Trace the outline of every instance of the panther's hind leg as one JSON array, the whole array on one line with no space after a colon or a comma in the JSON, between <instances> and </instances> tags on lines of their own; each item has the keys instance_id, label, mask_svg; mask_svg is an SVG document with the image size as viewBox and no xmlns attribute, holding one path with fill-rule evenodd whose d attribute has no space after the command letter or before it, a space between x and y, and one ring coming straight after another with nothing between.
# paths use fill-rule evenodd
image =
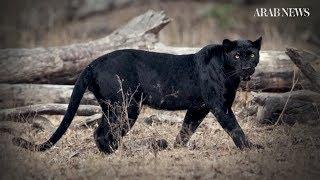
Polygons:
<instances>
[{"instance_id":1,"label":"panther's hind leg","mask_svg":"<svg viewBox=\"0 0 320 180\"><path fill-rule=\"evenodd\" d=\"M107 109L102 107L104 114L94 135L96 143L100 151L105 152L103 153L110 154L114 152L114 151L118 149L121 138L123 136L129 131L136 121L138 117L140 110L139 104L134 102L129 105L125 110L123 107L114 105L114 107L110 109L106 110Z\"/></svg>"},{"instance_id":2,"label":"panther's hind leg","mask_svg":"<svg viewBox=\"0 0 320 180\"><path fill-rule=\"evenodd\" d=\"M105 152L103 153L109 154L113 153L118 147L118 144L120 140L120 135L119 130L116 129L118 128L113 128L110 123L110 118L117 118L115 117L107 117L107 115L105 114L103 114L100 122L99 123L98 128L95 130L94 137L96 144L100 151Z\"/></svg>"},{"instance_id":3,"label":"panther's hind leg","mask_svg":"<svg viewBox=\"0 0 320 180\"><path fill-rule=\"evenodd\" d=\"M208 113L209 113L209 109L205 107L200 107L202 108L192 108L188 109L183 122L182 127L179 133L176 138L176 140L174 144L174 148L175 147L187 146L186 145L192 135Z\"/></svg>"}]
</instances>

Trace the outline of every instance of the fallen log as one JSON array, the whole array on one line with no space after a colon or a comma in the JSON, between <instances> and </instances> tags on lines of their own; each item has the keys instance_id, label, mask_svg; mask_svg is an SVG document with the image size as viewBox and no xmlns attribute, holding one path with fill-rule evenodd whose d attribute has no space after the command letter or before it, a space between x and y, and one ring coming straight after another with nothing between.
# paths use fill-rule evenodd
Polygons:
<instances>
[{"instance_id":1,"label":"fallen log","mask_svg":"<svg viewBox=\"0 0 320 180\"><path fill-rule=\"evenodd\" d=\"M278 51L261 51L260 55L261 57L260 62L255 73L252 77L252 80L247 83L250 90L255 90L268 92L286 92L291 88L293 75L295 66L284 52ZM30 100L46 103L50 102L57 103L67 103L69 99L68 98L71 94L72 86L43 85L34 85L20 84L16 85L0 84L0 97L3 97L3 101L9 102L8 108L13 106L15 102L19 106L23 104L30 95L31 93L36 94L40 97L31 96ZM183 54L196 52L200 48L177 48L165 46L157 43L154 50L161 52L168 52L178 54ZM301 77L296 89L313 89L312 85L305 77ZM83 101L83 103L92 104L96 104L96 103L92 95L87 95ZM313 57L306 59L311 63L315 64L316 56L311 56ZM244 90L247 86L242 82L241 86ZM50 101L44 101L49 98L53 99ZM59 81L59 83L63 83L65 81ZM24 91L26 91L27 96L25 96ZM48 98L41 98L46 96Z\"/></svg>"},{"instance_id":2,"label":"fallen log","mask_svg":"<svg viewBox=\"0 0 320 180\"><path fill-rule=\"evenodd\" d=\"M320 94L312 91L304 90L297 91L282 93L253 93L253 102L258 104L257 110L256 114L257 122L263 124L274 124L277 122L280 115L282 113L281 121L289 124L293 124L297 122L300 123L318 123L320 119ZM287 100L288 102L286 108L284 109Z\"/></svg>"},{"instance_id":3,"label":"fallen log","mask_svg":"<svg viewBox=\"0 0 320 180\"><path fill-rule=\"evenodd\" d=\"M94 59L106 53L119 49L130 48L177 54L184 54L195 53L200 48L178 47L171 47L159 43L157 38L158 32L171 20L162 12L149 11L144 14L133 19L126 25L104 38L86 43L57 47L29 49L6 49L0 50L0 64L2 68L0 70L0 83L42 83L65 84L74 84L78 74ZM260 62L248 86L251 90L266 91L279 91L284 92L289 90L292 85L292 79L295 66L287 55L282 51L261 51L260 56ZM301 82L297 85L297 89L304 88L309 90L310 84L305 78L301 78ZM310 62L314 61L315 57L310 56ZM242 88L246 87L243 83Z\"/></svg>"},{"instance_id":4,"label":"fallen log","mask_svg":"<svg viewBox=\"0 0 320 180\"><path fill-rule=\"evenodd\" d=\"M56 103L59 104L68 104L73 90L74 85L63 85L41 84L0 84L0 109L6 108L10 108L29 105L38 104ZM94 105L98 105L98 104L94 96L91 92L86 92L82 99L81 104Z\"/></svg>"},{"instance_id":5,"label":"fallen log","mask_svg":"<svg viewBox=\"0 0 320 180\"><path fill-rule=\"evenodd\" d=\"M310 62L305 59L305 56L302 55L307 53L304 51L299 51L295 49L291 48L287 48L286 51L286 53L291 59L294 63L302 72L306 77L311 82L314 89L320 92L320 73L315 70L310 63Z\"/></svg>"},{"instance_id":6,"label":"fallen log","mask_svg":"<svg viewBox=\"0 0 320 180\"><path fill-rule=\"evenodd\" d=\"M137 17L132 20L126 25L116 30L111 34L101 39L89 42L58 47L27 49L4 49L0 50L0 83L41 83L64 84L73 84L79 73L83 69L94 59L108 52L118 49L130 48L143 49L147 49L157 41L157 33L171 20L162 12L149 11L144 14Z\"/></svg>"},{"instance_id":7,"label":"fallen log","mask_svg":"<svg viewBox=\"0 0 320 180\"><path fill-rule=\"evenodd\" d=\"M3 120L16 121L20 121L20 119L26 119L33 116L45 114L48 115L64 115L66 112L68 104L36 104L38 105L33 105L21 107L0 110L0 119ZM77 111L77 115L82 116L90 116L99 113L101 113L101 110L99 106L91 105L80 105Z\"/></svg>"},{"instance_id":8,"label":"fallen log","mask_svg":"<svg viewBox=\"0 0 320 180\"><path fill-rule=\"evenodd\" d=\"M79 128L84 127L89 127L97 123L102 117L102 113L98 113L100 114L95 114L84 118L81 120L82 121L78 123L74 126Z\"/></svg>"}]
</instances>

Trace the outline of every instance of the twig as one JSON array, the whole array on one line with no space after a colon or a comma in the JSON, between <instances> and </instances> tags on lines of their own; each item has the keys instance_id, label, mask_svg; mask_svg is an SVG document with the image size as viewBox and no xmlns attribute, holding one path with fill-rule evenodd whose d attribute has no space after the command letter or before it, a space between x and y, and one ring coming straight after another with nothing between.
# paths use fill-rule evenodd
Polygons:
<instances>
[{"instance_id":1,"label":"twig","mask_svg":"<svg viewBox=\"0 0 320 180\"><path fill-rule=\"evenodd\" d=\"M289 92L289 95L281 112L275 124L274 124L275 126L279 124L280 120L282 121L284 112L286 110L287 106L292 94L292 92L295 87L295 86L297 83L299 79L297 78L296 80L296 70L294 70L293 75L293 81L292 86Z\"/></svg>"},{"instance_id":2,"label":"twig","mask_svg":"<svg viewBox=\"0 0 320 180\"><path fill-rule=\"evenodd\" d=\"M76 125L75 126L80 128L81 127L88 127L99 120L100 119L101 119L103 114L101 113L97 113L99 114L95 114L91 116L85 117L86 118Z\"/></svg>"},{"instance_id":3,"label":"twig","mask_svg":"<svg viewBox=\"0 0 320 180\"><path fill-rule=\"evenodd\" d=\"M307 60L307 58L302 54L307 52L303 51L302 52L292 48L287 48L286 51L286 53L294 63L301 71L310 81L311 82L313 87L319 92L320 92L320 73L315 70ZM318 58L320 57L315 57Z\"/></svg>"}]
</instances>

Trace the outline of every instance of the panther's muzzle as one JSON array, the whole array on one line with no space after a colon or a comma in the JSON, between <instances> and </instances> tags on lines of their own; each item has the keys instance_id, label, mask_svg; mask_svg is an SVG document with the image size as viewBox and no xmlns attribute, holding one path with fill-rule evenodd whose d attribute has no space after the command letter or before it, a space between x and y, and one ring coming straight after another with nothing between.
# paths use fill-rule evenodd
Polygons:
<instances>
[{"instance_id":1,"label":"panther's muzzle","mask_svg":"<svg viewBox=\"0 0 320 180\"><path fill-rule=\"evenodd\" d=\"M242 80L245 81L250 81L251 79L251 77L249 76L246 76L242 77Z\"/></svg>"},{"instance_id":2,"label":"panther's muzzle","mask_svg":"<svg viewBox=\"0 0 320 180\"><path fill-rule=\"evenodd\" d=\"M241 76L243 81L250 81L251 79L251 75L254 73L255 69L253 68L242 68L242 75Z\"/></svg>"}]
</instances>

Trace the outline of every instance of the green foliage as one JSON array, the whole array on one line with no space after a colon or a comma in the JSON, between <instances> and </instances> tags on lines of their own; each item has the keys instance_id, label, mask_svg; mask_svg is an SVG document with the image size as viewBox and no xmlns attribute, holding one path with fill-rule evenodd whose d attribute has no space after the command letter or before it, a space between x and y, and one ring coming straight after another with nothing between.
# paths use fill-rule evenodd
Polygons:
<instances>
[{"instance_id":1,"label":"green foliage","mask_svg":"<svg viewBox=\"0 0 320 180\"><path fill-rule=\"evenodd\" d=\"M204 16L214 18L221 27L225 29L232 27L232 25L236 22L232 15L233 10L234 12L235 7L231 4L217 4L207 9L209 10L205 11Z\"/></svg>"}]
</instances>

